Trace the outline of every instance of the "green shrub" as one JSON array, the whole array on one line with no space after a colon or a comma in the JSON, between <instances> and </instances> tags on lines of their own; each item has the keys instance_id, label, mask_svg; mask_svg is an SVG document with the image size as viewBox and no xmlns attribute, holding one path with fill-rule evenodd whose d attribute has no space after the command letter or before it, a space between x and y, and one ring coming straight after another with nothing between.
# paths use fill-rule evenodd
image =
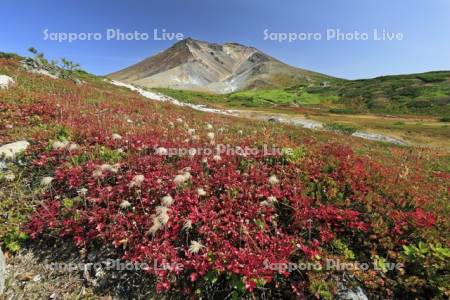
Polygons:
<instances>
[{"instance_id":1,"label":"green shrub","mask_svg":"<svg viewBox=\"0 0 450 300\"><path fill-rule=\"evenodd\" d=\"M0 52L0 60L1 58L6 59L11 59L15 58L19 59L22 58L18 55L14 53L12 53Z\"/></svg>"},{"instance_id":2,"label":"green shrub","mask_svg":"<svg viewBox=\"0 0 450 300\"><path fill-rule=\"evenodd\" d=\"M444 297L450 293L450 275L448 274L450 258L450 249L438 243L436 244L427 244L423 242L419 242L418 244L404 245L401 257L405 264L405 266L408 271L405 275L402 281L407 287L410 290L419 290L423 288L423 286L427 286L429 290L428 292L430 299L436 297ZM427 281L422 283L418 278Z\"/></svg>"},{"instance_id":3,"label":"green shrub","mask_svg":"<svg viewBox=\"0 0 450 300\"><path fill-rule=\"evenodd\" d=\"M354 109L350 108L333 108L329 110L330 113L339 114L353 114L357 113Z\"/></svg>"},{"instance_id":4,"label":"green shrub","mask_svg":"<svg viewBox=\"0 0 450 300\"><path fill-rule=\"evenodd\" d=\"M431 83L440 82L447 80L449 78L447 73L425 73L418 76L416 77L419 79L427 83Z\"/></svg>"},{"instance_id":5,"label":"green shrub","mask_svg":"<svg viewBox=\"0 0 450 300\"><path fill-rule=\"evenodd\" d=\"M345 134L351 135L357 131L357 128L353 126L339 123L328 123L330 124L325 124L325 126L324 127L329 130L341 132Z\"/></svg>"}]
</instances>

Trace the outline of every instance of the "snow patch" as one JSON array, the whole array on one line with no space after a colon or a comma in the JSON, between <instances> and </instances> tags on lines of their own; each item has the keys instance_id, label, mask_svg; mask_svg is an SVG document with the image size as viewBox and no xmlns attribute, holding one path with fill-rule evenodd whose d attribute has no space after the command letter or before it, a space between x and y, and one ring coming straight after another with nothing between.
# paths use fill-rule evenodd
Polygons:
<instances>
[{"instance_id":1,"label":"snow patch","mask_svg":"<svg viewBox=\"0 0 450 300\"><path fill-rule=\"evenodd\" d=\"M185 107L189 107L195 110L212 113L227 115L234 115L233 111L229 110L224 110L209 108L205 105L198 105L189 103L185 103L175 99L159 93L147 91L143 89L135 87L135 86L118 81L112 80L111 83L117 86L125 87L133 91L137 92L144 97L153 100L163 102L167 102L178 106Z\"/></svg>"},{"instance_id":2,"label":"snow patch","mask_svg":"<svg viewBox=\"0 0 450 300\"><path fill-rule=\"evenodd\" d=\"M363 138L369 140L385 142L391 143L393 144L406 146L408 144L403 141L387 136L379 134L363 132L358 131L354 133L353 132L352 136Z\"/></svg>"},{"instance_id":3,"label":"snow patch","mask_svg":"<svg viewBox=\"0 0 450 300\"><path fill-rule=\"evenodd\" d=\"M28 71L34 74L38 74L43 75L49 77L53 79L58 79L58 76L55 75L50 73L49 71L42 69L32 69Z\"/></svg>"}]
</instances>

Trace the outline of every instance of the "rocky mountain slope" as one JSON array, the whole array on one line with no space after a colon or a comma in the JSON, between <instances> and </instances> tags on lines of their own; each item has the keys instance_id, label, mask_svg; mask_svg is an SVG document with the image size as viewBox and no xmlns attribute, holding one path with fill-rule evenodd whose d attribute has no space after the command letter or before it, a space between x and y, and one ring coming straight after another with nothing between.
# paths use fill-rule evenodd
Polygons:
<instances>
[{"instance_id":1,"label":"rocky mountain slope","mask_svg":"<svg viewBox=\"0 0 450 300\"><path fill-rule=\"evenodd\" d=\"M310 82L318 84L326 84L330 77L317 73L293 67L283 63L267 55L255 48L233 43L227 43L222 45L204 42L188 38L177 43L170 48L123 70L110 74L109 78L146 87L158 87L180 89L208 91L218 93L228 93L243 89L262 88L270 88L293 85L302 82Z\"/></svg>"}]
</instances>

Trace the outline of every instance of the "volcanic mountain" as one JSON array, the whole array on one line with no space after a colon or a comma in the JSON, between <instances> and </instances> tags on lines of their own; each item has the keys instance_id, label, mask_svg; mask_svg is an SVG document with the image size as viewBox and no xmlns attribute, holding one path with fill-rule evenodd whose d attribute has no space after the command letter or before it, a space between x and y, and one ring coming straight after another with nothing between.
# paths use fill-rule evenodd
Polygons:
<instances>
[{"instance_id":1,"label":"volcanic mountain","mask_svg":"<svg viewBox=\"0 0 450 300\"><path fill-rule=\"evenodd\" d=\"M235 43L215 44L188 38L178 42L169 48L136 64L107 76L112 79L142 86L204 91L219 93L227 93L245 89L285 87L303 82L310 82L316 84L325 84L330 77L317 73L290 66L254 48Z\"/></svg>"}]
</instances>

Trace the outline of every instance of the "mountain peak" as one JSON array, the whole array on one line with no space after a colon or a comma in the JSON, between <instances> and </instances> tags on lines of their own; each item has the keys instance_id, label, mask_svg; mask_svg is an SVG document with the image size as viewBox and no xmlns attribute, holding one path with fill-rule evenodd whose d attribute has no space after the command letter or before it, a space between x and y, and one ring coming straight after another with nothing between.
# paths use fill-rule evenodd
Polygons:
<instances>
[{"instance_id":1,"label":"mountain peak","mask_svg":"<svg viewBox=\"0 0 450 300\"><path fill-rule=\"evenodd\" d=\"M297 84L301 81L309 81L315 78L326 80L327 76L289 66L277 60L255 48L232 42L221 44L205 42L188 37L176 43L168 49L125 69L109 75L113 79L148 87L167 87L177 89L199 90L220 93L227 93L239 90L253 88L267 88L277 86L285 86Z\"/></svg>"}]
</instances>

